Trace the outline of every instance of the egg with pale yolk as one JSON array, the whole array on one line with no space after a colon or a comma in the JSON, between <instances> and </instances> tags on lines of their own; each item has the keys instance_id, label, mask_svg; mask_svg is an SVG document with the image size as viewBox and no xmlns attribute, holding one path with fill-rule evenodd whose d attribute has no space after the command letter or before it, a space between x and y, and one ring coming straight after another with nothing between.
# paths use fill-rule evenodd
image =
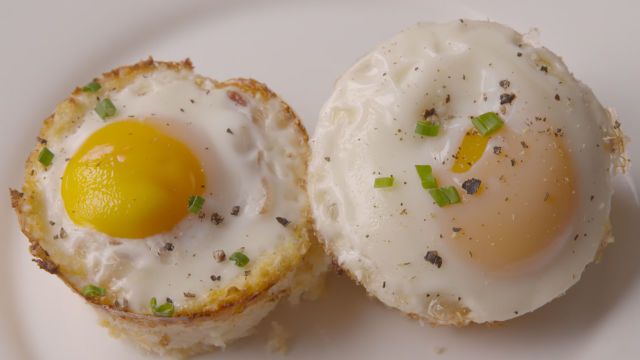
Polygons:
<instances>
[{"instance_id":1,"label":"egg with pale yolk","mask_svg":"<svg viewBox=\"0 0 640 360\"><path fill-rule=\"evenodd\" d=\"M351 67L337 82L333 93L324 106L312 141L313 156L309 173L309 192L318 231L337 264L383 303L431 323L460 325L507 320L532 311L565 293L611 239L609 215L612 192L611 179L623 156L622 136L614 118L598 101L588 88L573 77L559 57L511 29L496 23L466 20L443 24L417 24L383 43Z\"/></svg>"},{"instance_id":2,"label":"egg with pale yolk","mask_svg":"<svg viewBox=\"0 0 640 360\"><path fill-rule=\"evenodd\" d=\"M305 182L309 153L306 131L292 109L266 86L252 79L234 79L220 82L195 74L188 60L177 63L147 61L116 69L75 90L43 124L36 147L27 162L23 187L10 193L24 234L30 239L30 250L40 268L56 275L97 309L101 322L113 334L131 340L152 353L183 358L215 349L246 335L286 296L300 297L321 282L326 263L319 247L312 248L314 238Z\"/></svg>"}]
</instances>

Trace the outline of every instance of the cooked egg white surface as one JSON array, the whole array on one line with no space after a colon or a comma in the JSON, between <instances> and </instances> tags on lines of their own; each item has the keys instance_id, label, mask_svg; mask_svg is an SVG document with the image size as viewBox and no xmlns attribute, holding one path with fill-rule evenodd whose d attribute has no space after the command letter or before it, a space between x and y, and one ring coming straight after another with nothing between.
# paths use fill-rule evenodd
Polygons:
<instances>
[{"instance_id":1,"label":"cooked egg white surface","mask_svg":"<svg viewBox=\"0 0 640 360\"><path fill-rule=\"evenodd\" d=\"M66 254L80 256L88 273L70 277L80 288L86 284L108 284L108 291L127 301L131 311L149 313L149 298L158 297L160 305L168 296L178 308L192 299L185 292L199 300L212 289L224 287L251 270L253 264L279 247L294 241L293 226L285 227L274 218L285 218L294 224L302 220L307 196L296 188L296 180L290 168L299 148L300 140L294 126L282 127L272 120L279 108L275 99L268 109L273 111L261 114L264 121L256 122L251 114L251 106L243 106L228 93L234 88L217 89L206 79L202 88L194 84L195 75L189 71L158 70L137 80L110 98L117 110L116 115L103 121L94 111L87 112L72 135L62 138L48 138L47 146L56 156L48 171L38 174L53 233L58 234L58 229L63 227L65 235L56 240ZM80 226L70 219L61 195L61 183L68 161L93 133L118 121L142 121L187 146L201 164L205 182L201 196L205 199L202 218L195 214L188 214L168 231L156 232L141 238L113 237L90 226ZM240 249L251 261L244 267L236 266L228 257ZM224 250L227 260L218 263L213 255L216 250ZM225 219L217 225L212 217L215 212ZM251 105L252 98L237 94L245 104ZM188 198L178 200L186 210ZM235 206L239 206L238 215L230 214ZM221 278L213 282L211 275Z\"/></svg>"},{"instance_id":2,"label":"cooked egg white surface","mask_svg":"<svg viewBox=\"0 0 640 360\"><path fill-rule=\"evenodd\" d=\"M611 118L589 89L574 78L559 57L544 48L532 45L512 29L490 22L467 21L444 24L420 24L398 34L362 58L337 81L334 92L322 110L312 142L313 157L310 166L309 191L318 231L337 262L385 304L436 323L457 324L506 320L535 309L561 295L579 279L586 265L593 261L601 245L610 239L609 216L611 195L612 154L608 141L615 137ZM440 208L422 186L414 165L431 165L439 186L456 186L462 202ZM505 123L501 129L483 140L475 139L476 150L463 142L467 133L474 144L471 117L495 111ZM437 137L424 137L413 133L417 123L431 108L441 125ZM468 195L461 185L471 178L482 180L478 193ZM389 188L373 188L374 178L392 176L395 184ZM442 260L441 268L424 259L427 252L435 251ZM456 160L466 153L473 161Z\"/></svg>"}]
</instances>

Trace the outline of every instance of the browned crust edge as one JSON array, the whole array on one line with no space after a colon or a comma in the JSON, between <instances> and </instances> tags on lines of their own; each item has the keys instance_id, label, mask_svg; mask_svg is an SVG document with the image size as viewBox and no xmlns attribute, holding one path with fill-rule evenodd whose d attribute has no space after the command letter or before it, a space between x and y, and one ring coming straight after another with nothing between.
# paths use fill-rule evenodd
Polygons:
<instances>
[{"instance_id":1,"label":"browned crust edge","mask_svg":"<svg viewBox=\"0 0 640 360\"><path fill-rule=\"evenodd\" d=\"M204 310L193 313L166 318L145 314L140 314L119 308L114 304L100 298L85 298L59 270L59 265L52 260L48 252L40 246L38 237L31 230L23 207L33 195L14 189L9 189L11 205L17 215L21 230L30 243L29 249L35 263L42 269L58 277L73 291L100 310L104 310L113 317L137 323L144 323L150 326L186 323L199 318L205 320L223 320L234 314L242 312L245 308L271 295L274 300L283 296L282 291L270 295L269 290L284 278L276 279L252 294L243 294L237 298L241 300L226 303L216 310ZM307 173L310 154L306 129L297 115L288 104L264 84L249 78L236 78L221 82L200 76L200 78L209 80L218 88L235 87L254 97L262 97L265 101L276 100L283 111L283 121L294 125L301 138L301 145L304 149L304 173ZM161 67L176 71L193 70L193 66L189 58L179 62L156 61L151 57L137 63L116 68L94 79L111 90L120 89L132 81L121 82L120 79L124 77L131 79L151 72ZM25 185L34 167L38 165L37 159L41 150L46 144L46 134L54 125L54 112L43 121L35 148L29 155L25 164ZM317 241L309 206L306 207L307 221L300 224L300 230L307 241L303 248L305 254L311 242ZM56 107L56 111L65 106L81 106L74 97L85 96L80 87L76 87L70 96ZM306 178L298 184L306 194Z\"/></svg>"}]
</instances>

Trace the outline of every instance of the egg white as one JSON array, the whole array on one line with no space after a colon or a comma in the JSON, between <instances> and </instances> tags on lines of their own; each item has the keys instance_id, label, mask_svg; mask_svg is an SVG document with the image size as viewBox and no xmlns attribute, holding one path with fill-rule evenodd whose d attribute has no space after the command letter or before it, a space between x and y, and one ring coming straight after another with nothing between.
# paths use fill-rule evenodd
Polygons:
<instances>
[{"instance_id":1,"label":"egg white","mask_svg":"<svg viewBox=\"0 0 640 360\"><path fill-rule=\"evenodd\" d=\"M172 299L177 309L192 301L204 299L211 290L224 288L246 276L256 262L286 245L299 242L292 230L295 223L305 223L306 194L298 189L297 173L305 170L298 165L304 155L298 130L293 126L282 127L274 119L278 119L279 104L269 104L261 122L256 122L252 102L257 101L246 94L241 95L249 106L241 106L229 97L228 88L218 89L208 80L201 86L196 85L196 76L192 72L164 69L140 77L120 91L111 94L110 98L117 109L117 115L104 121L93 111L88 111L71 134L61 139L49 138L47 146L55 155L55 160L47 171L40 174L39 181L46 205L47 217L53 224L54 235L63 227L66 236L57 240L57 247L69 256L79 255L88 272L71 278L80 287L89 284L108 284L108 292L122 303L126 301L130 312L149 313L149 298ZM116 239L90 228L75 225L66 212L61 196L60 188L66 162L92 133L109 123L129 119L155 119L163 131L187 144L203 165L207 181L203 211L205 218L190 214L170 231L141 239ZM241 248L251 261L246 267L236 266L228 257ZM227 261L217 262L213 255L216 250L225 250ZM225 219L218 226L210 218L216 212ZM284 227L274 217L288 218L292 226ZM230 214L235 206L241 207L237 215ZM173 245L172 252L165 249L167 242ZM221 279L212 282L211 275Z\"/></svg>"},{"instance_id":2,"label":"egg white","mask_svg":"<svg viewBox=\"0 0 640 360\"><path fill-rule=\"evenodd\" d=\"M601 246L611 240L609 217L615 152L608 143L616 137L611 116L587 87L574 78L560 58L545 48L532 45L510 28L495 23L464 20L445 24L420 24L402 32L380 45L350 68L337 82L333 93L323 108L311 143L313 156L310 164L309 191L318 232L338 264L382 302L414 316L439 324L464 324L506 320L534 310L561 295L579 279L586 265L593 261ZM544 116L549 127L562 129L563 139L576 173L577 210L551 250L524 271L498 274L478 268L469 259L456 254L448 243L454 235L451 228L441 228L438 221L440 210L420 184L413 165L430 163L436 173L450 172L451 160L470 125L469 118L490 111L501 113L505 126L518 133L524 133L536 117ZM435 107L444 125L439 136L424 138L413 134L416 122L425 109ZM507 110L501 109L500 96L504 91L498 83L507 78L517 98ZM395 185L389 189L374 189L373 178L391 174L395 177ZM444 262L441 269L424 260L428 250L437 250ZM527 219L519 219L525 232ZM578 241L572 241L575 234L580 234Z\"/></svg>"}]
</instances>

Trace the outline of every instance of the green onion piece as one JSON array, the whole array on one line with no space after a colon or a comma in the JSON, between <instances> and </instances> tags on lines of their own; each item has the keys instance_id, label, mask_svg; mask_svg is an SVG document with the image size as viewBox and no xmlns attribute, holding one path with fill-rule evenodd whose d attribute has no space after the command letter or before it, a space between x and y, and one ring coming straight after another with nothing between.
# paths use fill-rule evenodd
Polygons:
<instances>
[{"instance_id":1,"label":"green onion piece","mask_svg":"<svg viewBox=\"0 0 640 360\"><path fill-rule=\"evenodd\" d=\"M191 196L188 200L188 208L189 212L196 214L200 212L205 201L206 200L202 197L198 195L193 195L195 196Z\"/></svg>"},{"instance_id":2,"label":"green onion piece","mask_svg":"<svg viewBox=\"0 0 640 360\"><path fill-rule=\"evenodd\" d=\"M449 204L455 204L460 202L460 198L458 193L455 187L453 186L449 186L447 187L441 188L446 197L447 197Z\"/></svg>"},{"instance_id":3,"label":"green onion piece","mask_svg":"<svg viewBox=\"0 0 640 360\"><path fill-rule=\"evenodd\" d=\"M52 162L54 155L47 147L43 147L38 157L38 161L45 166L49 166Z\"/></svg>"},{"instance_id":4,"label":"green onion piece","mask_svg":"<svg viewBox=\"0 0 640 360\"><path fill-rule=\"evenodd\" d=\"M422 187L425 189L431 189L437 187L437 181L432 173L432 169L430 165L415 165L416 170L420 178L422 183Z\"/></svg>"},{"instance_id":5,"label":"green onion piece","mask_svg":"<svg viewBox=\"0 0 640 360\"><path fill-rule=\"evenodd\" d=\"M496 131L502 127L503 123L501 119L496 113L492 112L488 112L473 118L472 120L471 120L475 128L479 131L481 135L485 136L490 134Z\"/></svg>"},{"instance_id":6,"label":"green onion piece","mask_svg":"<svg viewBox=\"0 0 640 360\"><path fill-rule=\"evenodd\" d=\"M96 105L96 106L94 110L103 120L110 117L114 116L116 113L116 108L110 99L106 98L102 100Z\"/></svg>"},{"instance_id":7,"label":"green onion piece","mask_svg":"<svg viewBox=\"0 0 640 360\"><path fill-rule=\"evenodd\" d=\"M438 206L443 207L447 205L459 203L460 199L458 192L454 186L449 186L447 187L435 188L429 190L431 196Z\"/></svg>"},{"instance_id":8,"label":"green onion piece","mask_svg":"<svg viewBox=\"0 0 640 360\"><path fill-rule=\"evenodd\" d=\"M384 188L393 186L394 180L393 176L389 176L391 177L379 177L374 180L374 188Z\"/></svg>"},{"instance_id":9,"label":"green onion piece","mask_svg":"<svg viewBox=\"0 0 640 360\"><path fill-rule=\"evenodd\" d=\"M436 203L439 207L443 207L449 204L448 198L447 197L442 190L442 188L436 188L432 189L429 189L429 192L432 198Z\"/></svg>"},{"instance_id":10,"label":"green onion piece","mask_svg":"<svg viewBox=\"0 0 640 360\"><path fill-rule=\"evenodd\" d=\"M171 317L174 313L175 308L173 303L171 302L166 302L163 304L158 306L157 301L155 297L152 297L150 301L150 306L152 311L154 315L164 317Z\"/></svg>"},{"instance_id":11,"label":"green onion piece","mask_svg":"<svg viewBox=\"0 0 640 360\"><path fill-rule=\"evenodd\" d=\"M101 85L97 82L94 79L93 81L84 86L81 90L84 92L93 93L101 89Z\"/></svg>"},{"instance_id":12,"label":"green onion piece","mask_svg":"<svg viewBox=\"0 0 640 360\"><path fill-rule=\"evenodd\" d=\"M91 298L104 296L106 292L104 288L99 287L92 284L90 284L85 286L82 290L82 292L83 296Z\"/></svg>"},{"instance_id":13,"label":"green onion piece","mask_svg":"<svg viewBox=\"0 0 640 360\"><path fill-rule=\"evenodd\" d=\"M418 121L415 128L415 133L424 136L428 136L432 137L437 136L439 131L440 125L439 123L428 121Z\"/></svg>"},{"instance_id":14,"label":"green onion piece","mask_svg":"<svg viewBox=\"0 0 640 360\"><path fill-rule=\"evenodd\" d=\"M248 257L243 253L238 251L239 252L234 252L229 258L230 261L234 261L237 267L242 267L246 266L249 262L250 261Z\"/></svg>"}]
</instances>

